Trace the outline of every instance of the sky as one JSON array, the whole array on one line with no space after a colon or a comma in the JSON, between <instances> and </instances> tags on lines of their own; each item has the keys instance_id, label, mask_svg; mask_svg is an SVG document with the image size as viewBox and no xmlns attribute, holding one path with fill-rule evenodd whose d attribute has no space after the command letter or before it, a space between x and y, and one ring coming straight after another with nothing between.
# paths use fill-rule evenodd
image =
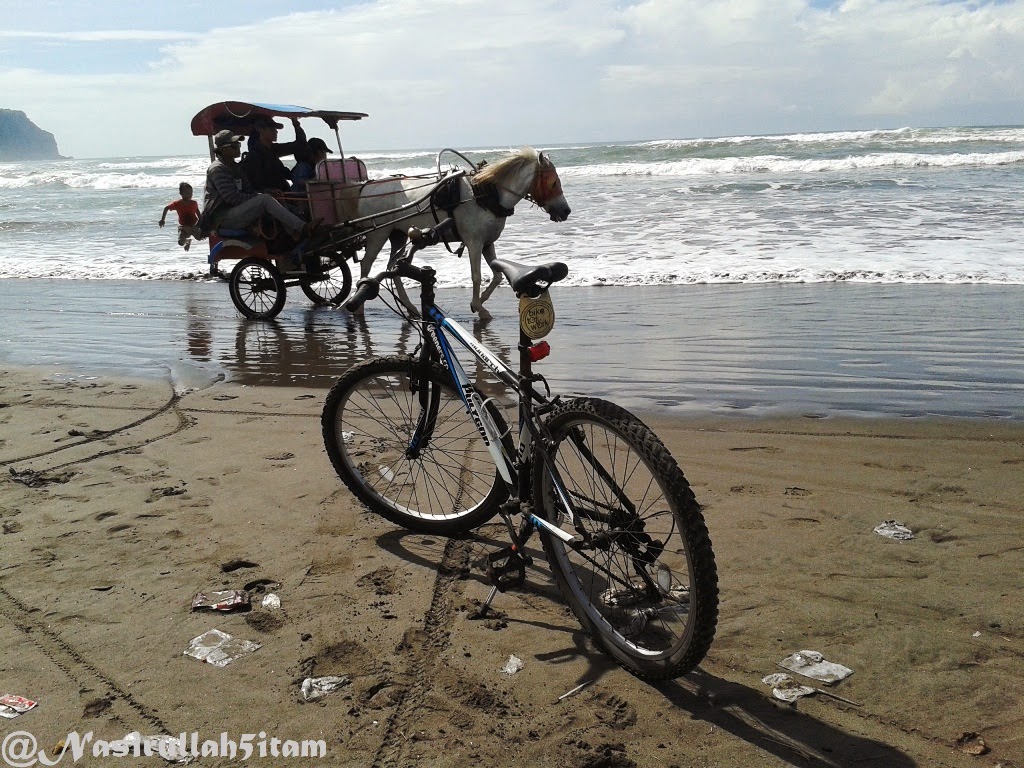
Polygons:
<instances>
[{"instance_id":1,"label":"sky","mask_svg":"<svg viewBox=\"0 0 1024 768\"><path fill-rule=\"evenodd\" d=\"M1024 124L1024 0L508 0L247 0L238 3L134 0L0 0L0 108L17 109L56 137L60 153L81 158L206 153L206 139L190 135L190 118L205 106L226 99L369 113L369 119L342 126L346 150L468 148L909 127Z\"/></svg>"}]
</instances>

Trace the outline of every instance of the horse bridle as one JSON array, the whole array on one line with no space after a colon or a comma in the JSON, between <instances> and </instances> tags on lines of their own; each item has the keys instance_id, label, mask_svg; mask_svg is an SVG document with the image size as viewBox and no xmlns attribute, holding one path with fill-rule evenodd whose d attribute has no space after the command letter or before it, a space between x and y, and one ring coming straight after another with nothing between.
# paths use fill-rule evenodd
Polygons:
<instances>
[{"instance_id":1,"label":"horse bridle","mask_svg":"<svg viewBox=\"0 0 1024 768\"><path fill-rule=\"evenodd\" d=\"M543 208L553 199L562 194L561 182L555 167L542 154L541 169L536 176L529 192L524 198Z\"/></svg>"},{"instance_id":2,"label":"horse bridle","mask_svg":"<svg viewBox=\"0 0 1024 768\"><path fill-rule=\"evenodd\" d=\"M538 206L543 208L553 199L562 194L561 184L555 166L542 154L540 158L540 169L536 175L530 189L522 198ZM498 193L500 189L516 194L514 190L491 182L484 184L472 184L476 201L480 205L499 217L507 217L514 214L514 208L507 208L501 205Z\"/></svg>"}]
</instances>

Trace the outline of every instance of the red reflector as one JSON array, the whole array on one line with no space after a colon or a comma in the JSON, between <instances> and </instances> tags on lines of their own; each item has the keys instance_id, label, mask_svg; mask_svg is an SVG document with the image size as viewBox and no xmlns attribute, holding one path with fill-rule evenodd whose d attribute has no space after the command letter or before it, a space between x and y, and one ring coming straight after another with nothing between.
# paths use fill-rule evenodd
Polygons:
<instances>
[{"instance_id":1,"label":"red reflector","mask_svg":"<svg viewBox=\"0 0 1024 768\"><path fill-rule=\"evenodd\" d=\"M550 346L547 341L542 341L528 348L529 357L532 362L536 362L546 357L550 354Z\"/></svg>"}]
</instances>

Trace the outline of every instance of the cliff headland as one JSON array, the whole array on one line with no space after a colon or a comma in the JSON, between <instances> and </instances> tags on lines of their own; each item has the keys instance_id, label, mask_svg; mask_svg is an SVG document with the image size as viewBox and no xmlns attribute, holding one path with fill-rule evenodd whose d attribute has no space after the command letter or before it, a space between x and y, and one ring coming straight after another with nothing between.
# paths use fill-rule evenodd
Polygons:
<instances>
[{"instance_id":1,"label":"cliff headland","mask_svg":"<svg viewBox=\"0 0 1024 768\"><path fill-rule=\"evenodd\" d=\"M58 160L64 158L59 153L55 138L52 133L42 130L31 121L23 111L0 109L0 162L7 162L27 160Z\"/></svg>"}]
</instances>

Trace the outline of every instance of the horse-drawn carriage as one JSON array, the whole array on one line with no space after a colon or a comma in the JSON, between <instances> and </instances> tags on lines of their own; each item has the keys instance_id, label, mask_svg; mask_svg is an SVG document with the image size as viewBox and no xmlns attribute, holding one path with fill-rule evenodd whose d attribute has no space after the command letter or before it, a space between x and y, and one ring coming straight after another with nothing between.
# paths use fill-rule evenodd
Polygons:
<instances>
[{"instance_id":1,"label":"horse-drawn carriage","mask_svg":"<svg viewBox=\"0 0 1024 768\"><path fill-rule=\"evenodd\" d=\"M493 245L515 205L524 198L544 208L555 222L567 219L569 212L555 167L545 155L528 148L480 169L458 152L443 149L438 155L437 174L369 180L363 161L344 155L339 129L339 122L361 120L365 113L307 109L303 107L230 101L213 104L200 111L191 121L192 135L208 137L211 161L215 158L214 134L225 129L244 136L252 135L259 120L279 118L290 120L320 119L334 131L338 155L319 162L303 196L287 195L284 199L292 210L301 209L302 218L318 223L317 235L298 245L287 237L276 236L273 225L253 230L219 230L210 233L210 273L220 273L219 262L236 260L228 276L231 299L239 311L250 319L273 319L283 308L288 287L299 287L315 305L341 304L352 288L351 262L361 261L362 277L366 277L378 252L389 242L394 255L404 244L406 231L413 226L432 226L449 217L455 220L454 240L462 243L470 258L474 287L472 309L489 318L482 304L502 279L496 272L486 290L481 293L481 257L494 258ZM444 153L455 154L471 167L441 169Z\"/></svg>"}]
</instances>

